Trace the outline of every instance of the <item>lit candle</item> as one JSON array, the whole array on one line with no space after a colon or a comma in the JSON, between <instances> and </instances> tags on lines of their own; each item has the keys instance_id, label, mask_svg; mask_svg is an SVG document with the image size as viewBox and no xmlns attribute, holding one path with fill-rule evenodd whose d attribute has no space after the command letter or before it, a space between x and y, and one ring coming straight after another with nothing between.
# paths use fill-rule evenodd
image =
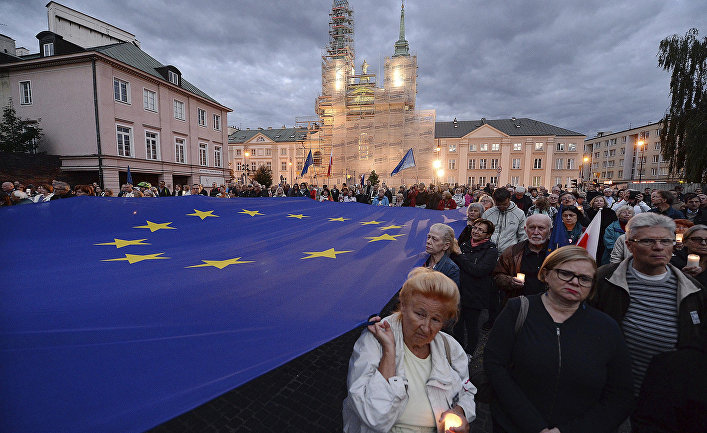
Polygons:
<instances>
[{"instance_id":1,"label":"lit candle","mask_svg":"<svg viewBox=\"0 0 707 433\"><path fill-rule=\"evenodd\" d=\"M676 233L675 238L677 242L682 242L683 238L683 234L681 233Z\"/></svg>"},{"instance_id":2,"label":"lit candle","mask_svg":"<svg viewBox=\"0 0 707 433\"><path fill-rule=\"evenodd\" d=\"M583 206L579 205L577 205L576 208L581 211L583 210Z\"/></svg>"},{"instance_id":3,"label":"lit candle","mask_svg":"<svg viewBox=\"0 0 707 433\"><path fill-rule=\"evenodd\" d=\"M462 419L457 415L453 413L450 412L445 415L444 420L444 431L446 432L449 428L456 427L460 427L462 424Z\"/></svg>"},{"instance_id":4,"label":"lit candle","mask_svg":"<svg viewBox=\"0 0 707 433\"><path fill-rule=\"evenodd\" d=\"M522 281L523 283L525 280L525 274L523 273L518 273L516 277L518 279Z\"/></svg>"},{"instance_id":5,"label":"lit candle","mask_svg":"<svg viewBox=\"0 0 707 433\"><path fill-rule=\"evenodd\" d=\"M700 265L700 256L696 254L689 254L687 258L687 265L685 266L692 267L692 266L699 267Z\"/></svg>"}]
</instances>

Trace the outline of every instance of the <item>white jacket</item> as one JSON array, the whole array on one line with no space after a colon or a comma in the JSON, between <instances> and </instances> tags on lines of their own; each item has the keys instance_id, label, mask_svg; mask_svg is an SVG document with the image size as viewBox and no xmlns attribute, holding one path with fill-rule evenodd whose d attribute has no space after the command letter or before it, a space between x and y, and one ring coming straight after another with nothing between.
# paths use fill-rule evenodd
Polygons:
<instances>
[{"instance_id":1,"label":"white jacket","mask_svg":"<svg viewBox=\"0 0 707 433\"><path fill-rule=\"evenodd\" d=\"M390 323L395 338L396 348L396 375L386 380L377 369L382 355L382 346L368 330L364 330L355 344L350 360L347 380L348 394L343 403L343 415L344 433L384 433L390 430L404 411L408 401L407 388L404 366L404 346L401 322L397 313L382 319ZM469 379L467 356L460 345L452 337L440 331L431 343L432 368L427 385L427 393L437 422L443 412L451 408L457 398L456 404L463 408L469 424L476 418L474 396L476 389ZM445 337L449 343L451 364L447 358L444 342ZM438 422L437 430L443 432L443 425Z\"/></svg>"}]
</instances>

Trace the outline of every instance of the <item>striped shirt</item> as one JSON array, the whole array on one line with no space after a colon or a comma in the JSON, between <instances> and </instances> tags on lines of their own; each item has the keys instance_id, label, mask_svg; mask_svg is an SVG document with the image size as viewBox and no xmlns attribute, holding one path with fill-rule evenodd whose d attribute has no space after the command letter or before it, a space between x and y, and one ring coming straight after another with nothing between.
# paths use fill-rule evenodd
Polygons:
<instances>
[{"instance_id":1,"label":"striped shirt","mask_svg":"<svg viewBox=\"0 0 707 433\"><path fill-rule=\"evenodd\" d=\"M630 262L626 278L630 294L630 303L622 324L625 340L631 356L634 385L634 392L638 394L647 369L654 355L665 352L674 350L677 343L678 333L677 278L671 270L656 279L637 273Z\"/></svg>"}]
</instances>

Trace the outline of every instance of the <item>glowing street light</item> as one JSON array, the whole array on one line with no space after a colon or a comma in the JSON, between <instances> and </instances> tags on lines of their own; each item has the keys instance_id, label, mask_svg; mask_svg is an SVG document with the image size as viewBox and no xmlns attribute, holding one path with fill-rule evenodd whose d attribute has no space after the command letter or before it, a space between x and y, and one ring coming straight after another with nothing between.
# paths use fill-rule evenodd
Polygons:
<instances>
[{"instance_id":1,"label":"glowing street light","mask_svg":"<svg viewBox=\"0 0 707 433\"><path fill-rule=\"evenodd\" d=\"M437 160L433 161L433 168L438 169L442 168L441 167L441 162L440 160Z\"/></svg>"},{"instance_id":2,"label":"glowing street light","mask_svg":"<svg viewBox=\"0 0 707 433\"><path fill-rule=\"evenodd\" d=\"M639 173L639 183L643 182L642 181L643 160L644 158L644 144L645 144L644 140L638 140L637 145L641 150L640 164Z\"/></svg>"}]
</instances>

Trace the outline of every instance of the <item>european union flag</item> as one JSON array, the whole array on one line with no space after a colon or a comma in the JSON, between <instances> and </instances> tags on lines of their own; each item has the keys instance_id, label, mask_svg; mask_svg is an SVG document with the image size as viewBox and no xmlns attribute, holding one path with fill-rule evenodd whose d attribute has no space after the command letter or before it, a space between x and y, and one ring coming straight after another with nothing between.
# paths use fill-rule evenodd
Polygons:
<instances>
[{"instance_id":1,"label":"european union flag","mask_svg":"<svg viewBox=\"0 0 707 433\"><path fill-rule=\"evenodd\" d=\"M415 161L412 148L411 147L391 173L391 177L392 176L402 170L416 166L415 165Z\"/></svg>"},{"instance_id":2,"label":"european union flag","mask_svg":"<svg viewBox=\"0 0 707 433\"><path fill-rule=\"evenodd\" d=\"M354 203L323 203L301 198L218 199L199 195L153 199L80 197L0 210L8 228L1 237L0 298L0 432L117 432L146 430L208 401L364 323L370 313L380 310L404 282L408 270L423 263L425 239L430 224L446 221L459 231L465 224L459 211L438 212L412 208L376 207Z\"/></svg>"},{"instance_id":3,"label":"european union flag","mask_svg":"<svg viewBox=\"0 0 707 433\"><path fill-rule=\"evenodd\" d=\"M300 177L304 177L304 176L307 172L309 167L313 164L313 158L311 148L305 161Z\"/></svg>"},{"instance_id":4,"label":"european union flag","mask_svg":"<svg viewBox=\"0 0 707 433\"><path fill-rule=\"evenodd\" d=\"M548 245L548 252L551 252L559 248L564 246L569 245L569 241L562 218L563 205L561 205L559 210L556 214Z\"/></svg>"}]
</instances>

